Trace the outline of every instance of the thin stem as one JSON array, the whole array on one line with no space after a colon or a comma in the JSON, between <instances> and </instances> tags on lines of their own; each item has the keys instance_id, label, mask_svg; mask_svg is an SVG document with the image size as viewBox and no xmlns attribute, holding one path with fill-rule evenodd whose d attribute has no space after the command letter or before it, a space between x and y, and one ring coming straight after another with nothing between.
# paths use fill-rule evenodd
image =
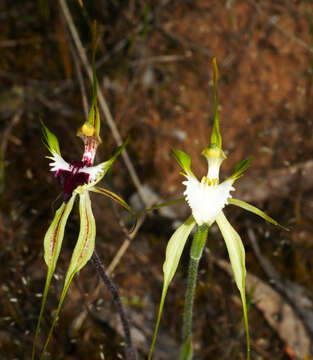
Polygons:
<instances>
[{"instance_id":1,"label":"thin stem","mask_svg":"<svg viewBox=\"0 0 313 360\"><path fill-rule=\"evenodd\" d=\"M106 274L104 267L95 249L91 258L91 261L97 270L100 277L109 291L112 297L112 299L115 305L120 317L125 337L125 352L127 360L136 360L136 353L133 347L131 336L129 321L123 307L119 293L116 287L110 278Z\"/></svg>"},{"instance_id":2,"label":"thin stem","mask_svg":"<svg viewBox=\"0 0 313 360\"><path fill-rule=\"evenodd\" d=\"M185 298L184 314L183 333L183 344L181 349L180 360L188 360L192 359L192 340L191 342L192 325L193 307L195 290L197 278L199 262L202 255L203 249L206 241L208 230L208 225L202 225L198 227L198 228L194 236L193 241L190 252L190 259L188 273L187 288Z\"/></svg>"}]
</instances>

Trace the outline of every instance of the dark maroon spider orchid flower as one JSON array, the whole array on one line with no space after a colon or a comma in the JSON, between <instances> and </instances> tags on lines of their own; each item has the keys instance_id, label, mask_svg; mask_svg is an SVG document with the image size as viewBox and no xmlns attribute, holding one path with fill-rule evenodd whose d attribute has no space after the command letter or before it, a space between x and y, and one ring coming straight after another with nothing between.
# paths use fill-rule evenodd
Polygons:
<instances>
[{"instance_id":1,"label":"dark maroon spider orchid flower","mask_svg":"<svg viewBox=\"0 0 313 360\"><path fill-rule=\"evenodd\" d=\"M45 235L44 242L44 258L48 268L46 282L43 294L43 298L35 335L32 358L34 360L37 340L41 321L51 280L53 275L60 252L66 224L77 196L79 197L80 228L77 242L75 246L65 279L64 286L56 313L40 358L42 360L50 339L63 302L71 282L74 276L90 259L94 251L95 245L96 229L95 220L92 211L89 193L90 191L102 194L112 199L117 202L129 211L132 212L130 208L126 202L116 194L104 188L97 186L98 182L103 178L123 149L126 145L127 141L119 147L113 156L108 160L97 165L93 166L95 156L97 148L101 141L99 134L100 128L99 112L97 106L96 101L94 101L90 111L89 118L79 130L77 135L82 138L85 146L83 155L81 161L72 161L69 163L62 158L57 138L43 123L42 126L45 144L51 155L47 157L52 160L49 164L56 177L60 179L63 191L63 203L57 211L53 220Z\"/></svg>"},{"instance_id":2,"label":"dark maroon spider orchid flower","mask_svg":"<svg viewBox=\"0 0 313 360\"><path fill-rule=\"evenodd\" d=\"M52 155L49 158L54 161L50 162L51 171L55 171L55 177L59 178L63 189L63 199L65 203L70 199L75 188L79 186L94 182L95 182L104 170L105 163L102 163L96 166L92 166L93 164L97 148L100 142L98 136L90 136L82 135L81 137L85 144L85 148L81 162L74 160L69 163L65 161L59 153L47 146ZM47 128L43 127L46 142L48 145L48 137L52 135Z\"/></svg>"}]
</instances>

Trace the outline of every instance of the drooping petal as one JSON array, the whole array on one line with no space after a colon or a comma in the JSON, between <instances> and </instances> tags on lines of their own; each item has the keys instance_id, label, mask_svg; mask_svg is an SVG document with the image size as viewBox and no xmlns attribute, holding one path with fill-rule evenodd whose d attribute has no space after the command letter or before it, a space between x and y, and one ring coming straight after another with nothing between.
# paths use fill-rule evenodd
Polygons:
<instances>
[{"instance_id":1,"label":"drooping petal","mask_svg":"<svg viewBox=\"0 0 313 360\"><path fill-rule=\"evenodd\" d=\"M178 227L170 239L167 246L166 250L166 254L165 261L163 265L164 279L163 284L163 288L161 298L156 326L155 328L153 340L151 345L148 359L151 359L158 330L161 317L163 311L164 303L168 288L172 279L175 274L185 245L189 235L196 224L193 216L191 216L179 227Z\"/></svg>"},{"instance_id":2,"label":"drooping petal","mask_svg":"<svg viewBox=\"0 0 313 360\"><path fill-rule=\"evenodd\" d=\"M181 168L185 171L186 175L190 176L195 177L191 170L191 159L189 155L182 151L177 149L172 148L173 154L174 157L177 162Z\"/></svg>"},{"instance_id":3,"label":"drooping petal","mask_svg":"<svg viewBox=\"0 0 313 360\"><path fill-rule=\"evenodd\" d=\"M45 286L43 294L41 307L34 338L33 348L32 355L32 359L36 358L35 357L35 353L38 334L43 313L50 284L56 265L60 252L64 236L64 232L67 221L75 200L76 195L75 193L67 203L63 203L59 209L57 210L54 218L51 224L46 233L44 240L44 258L47 265L48 269Z\"/></svg>"},{"instance_id":4,"label":"drooping petal","mask_svg":"<svg viewBox=\"0 0 313 360\"><path fill-rule=\"evenodd\" d=\"M289 231L289 229L281 225L276 221L265 213L256 207L252 205L241 200L235 199L228 199L228 202L229 204L237 206L253 213L259 216L265 220L273 224L282 228L287 231Z\"/></svg>"},{"instance_id":5,"label":"drooping petal","mask_svg":"<svg viewBox=\"0 0 313 360\"><path fill-rule=\"evenodd\" d=\"M206 224L209 226L214 222L216 217L221 211L227 203L227 199L231 197L230 191L236 190L232 186L232 181L225 181L218 185L214 185L208 184L207 178L203 178L201 182L194 178L188 176L187 181L183 182L184 185L186 185L186 189L184 193L186 200L188 204L192 210L192 213L198 225Z\"/></svg>"},{"instance_id":6,"label":"drooping petal","mask_svg":"<svg viewBox=\"0 0 313 360\"><path fill-rule=\"evenodd\" d=\"M77 194L73 194L71 198L67 203L63 203L60 207L56 212L55 216L49 228L48 229L44 239L44 258L48 268L55 268L56 264L60 251L64 235L65 226L69 215L73 207L74 202Z\"/></svg>"},{"instance_id":7,"label":"drooping petal","mask_svg":"<svg viewBox=\"0 0 313 360\"><path fill-rule=\"evenodd\" d=\"M240 292L243 309L244 319L246 332L247 350L247 356L248 360L250 359L250 343L248 323L247 312L247 308L245 290L245 279L246 275L245 258L245 251L241 239L239 235L233 228L226 218L222 210L216 218L216 222L223 236L228 252L234 276L235 282Z\"/></svg>"},{"instance_id":8,"label":"drooping petal","mask_svg":"<svg viewBox=\"0 0 313 360\"><path fill-rule=\"evenodd\" d=\"M83 191L79 193L80 199L79 207L80 217L80 230L77 242L74 249L66 276L60 300L46 341L40 358L43 359L44 354L48 345L63 303L72 280L75 274L84 267L91 257L95 246L96 226L91 207L91 203L88 191Z\"/></svg>"}]
</instances>

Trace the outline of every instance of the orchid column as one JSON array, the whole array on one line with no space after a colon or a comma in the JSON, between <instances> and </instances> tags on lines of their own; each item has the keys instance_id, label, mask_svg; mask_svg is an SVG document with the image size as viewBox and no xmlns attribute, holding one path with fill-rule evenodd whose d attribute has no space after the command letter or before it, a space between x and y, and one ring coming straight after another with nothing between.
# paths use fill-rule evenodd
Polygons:
<instances>
[{"instance_id":1,"label":"orchid column","mask_svg":"<svg viewBox=\"0 0 313 360\"><path fill-rule=\"evenodd\" d=\"M245 202L232 198L231 192L235 191L234 182L241 177L250 164L251 159L239 162L235 168L234 174L220 183L219 176L220 167L226 156L222 148L222 140L219 128L217 93L216 89L218 77L217 61L213 58L213 76L214 114L214 121L210 145L202 150L202 154L208 161L208 173L199 181L192 171L190 157L182 151L174 149L174 157L183 170L183 175L186 179L183 183L186 187L184 194L185 200L191 209L192 214L174 233L168 242L163 270L164 274L164 281L158 316L154 336L150 350L149 359L151 359L166 296L168 288L177 269L184 247L191 232L196 226L196 230L193 240L190 253L190 260L184 314L183 337L183 343L180 354L180 360L191 360L193 351L192 342L192 314L194 294L199 262L206 242L208 229L215 221L223 236L227 249L236 284L241 296L246 334L247 359L250 359L250 346L245 289L246 268L245 263L245 251L240 237L225 217L223 209L228 204L236 205L256 214L275 225L280 225L260 210Z\"/></svg>"}]
</instances>

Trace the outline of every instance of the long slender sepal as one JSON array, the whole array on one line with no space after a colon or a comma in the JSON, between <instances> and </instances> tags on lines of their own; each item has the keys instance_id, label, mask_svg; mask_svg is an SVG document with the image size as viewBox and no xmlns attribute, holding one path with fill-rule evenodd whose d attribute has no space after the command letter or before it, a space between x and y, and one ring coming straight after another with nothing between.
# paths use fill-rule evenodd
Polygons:
<instances>
[{"instance_id":1,"label":"long slender sepal","mask_svg":"<svg viewBox=\"0 0 313 360\"><path fill-rule=\"evenodd\" d=\"M84 267L91 257L94 250L95 244L96 227L94 218L91 207L91 203L88 191L84 191L79 194L80 198L79 208L80 216L80 230L77 242L75 246L65 280L64 285L58 306L45 344L40 359L43 359L44 354L51 338L53 331L61 309L64 300L72 280L75 274Z\"/></svg>"},{"instance_id":2,"label":"long slender sepal","mask_svg":"<svg viewBox=\"0 0 313 360\"><path fill-rule=\"evenodd\" d=\"M152 359L152 356L158 330L161 317L163 311L164 303L168 288L172 279L175 274L185 245L189 235L196 224L194 219L192 215L179 227L178 227L170 239L167 246L166 251L166 257L163 266L164 277L162 293L156 325L152 342L149 353L148 360Z\"/></svg>"},{"instance_id":3,"label":"long slender sepal","mask_svg":"<svg viewBox=\"0 0 313 360\"><path fill-rule=\"evenodd\" d=\"M250 360L250 342L248 322L247 309L245 289L245 279L246 275L245 258L245 251L241 239L239 235L233 228L226 218L223 212L220 212L216 219L216 221L225 241L229 256L234 276L235 282L240 292L243 309L244 320L246 333L247 355L247 360Z\"/></svg>"},{"instance_id":4,"label":"long slender sepal","mask_svg":"<svg viewBox=\"0 0 313 360\"><path fill-rule=\"evenodd\" d=\"M211 144L209 144L213 147L217 147L221 149L222 149L222 139L219 128L219 119L218 108L217 91L218 73L218 69L217 65L216 58L213 58L212 62L213 68L213 86L214 106L214 122L211 137Z\"/></svg>"},{"instance_id":5,"label":"long slender sepal","mask_svg":"<svg viewBox=\"0 0 313 360\"><path fill-rule=\"evenodd\" d=\"M119 196L115 193L107 189L97 186L90 188L89 190L106 196L116 202L127 210L132 214L135 215L135 213L129 205Z\"/></svg>"},{"instance_id":6,"label":"long slender sepal","mask_svg":"<svg viewBox=\"0 0 313 360\"><path fill-rule=\"evenodd\" d=\"M88 117L88 119L79 130L77 134L82 134L88 137L95 136L99 143L101 143L101 139L99 134L100 132L100 117L97 100L97 96L98 84L96 74L95 63L95 59L97 40L97 24L95 20L92 25L92 63L93 85L92 103L91 105Z\"/></svg>"},{"instance_id":7,"label":"long slender sepal","mask_svg":"<svg viewBox=\"0 0 313 360\"><path fill-rule=\"evenodd\" d=\"M32 356L32 360L36 359L35 358L35 354L38 335L48 292L50 284L56 265L60 252L64 236L64 232L68 217L72 209L75 200L76 194L74 194L67 203L63 203L61 206L56 212L55 216L51 224L46 233L44 240L44 258L48 268L46 280L41 306L40 312L36 327L33 345Z\"/></svg>"},{"instance_id":8,"label":"long slender sepal","mask_svg":"<svg viewBox=\"0 0 313 360\"><path fill-rule=\"evenodd\" d=\"M165 207L177 204L178 203L184 202L186 201L185 198L180 198L172 200L162 203L151 207L142 211L138 212L129 218L131 219L135 217L137 218L152 211L158 210L164 207Z\"/></svg>"},{"instance_id":9,"label":"long slender sepal","mask_svg":"<svg viewBox=\"0 0 313 360\"><path fill-rule=\"evenodd\" d=\"M281 225L276 221L265 213L256 207L248 203L241 200L236 199L232 198L229 198L228 201L229 204L237 206L255 214L259 216L265 220L287 231L289 231L289 229Z\"/></svg>"}]
</instances>

